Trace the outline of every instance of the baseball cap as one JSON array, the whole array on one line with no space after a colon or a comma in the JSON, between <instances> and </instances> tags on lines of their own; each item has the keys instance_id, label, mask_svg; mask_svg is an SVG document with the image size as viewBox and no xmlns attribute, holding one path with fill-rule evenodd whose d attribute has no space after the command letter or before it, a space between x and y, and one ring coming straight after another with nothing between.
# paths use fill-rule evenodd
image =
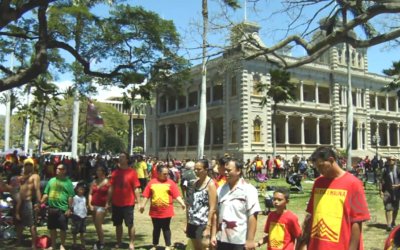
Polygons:
<instances>
[{"instance_id":1,"label":"baseball cap","mask_svg":"<svg viewBox=\"0 0 400 250\"><path fill-rule=\"evenodd\" d=\"M34 162L32 158L29 158L25 159L23 164L25 165L29 164L34 165Z\"/></svg>"}]
</instances>

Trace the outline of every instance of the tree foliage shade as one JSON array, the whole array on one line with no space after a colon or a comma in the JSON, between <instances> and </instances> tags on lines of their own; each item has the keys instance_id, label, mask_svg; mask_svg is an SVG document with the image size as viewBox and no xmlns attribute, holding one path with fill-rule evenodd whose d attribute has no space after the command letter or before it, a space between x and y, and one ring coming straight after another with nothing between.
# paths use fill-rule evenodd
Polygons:
<instances>
[{"instance_id":1,"label":"tree foliage shade","mask_svg":"<svg viewBox=\"0 0 400 250\"><path fill-rule=\"evenodd\" d=\"M400 97L400 61L398 61L392 63L392 67L383 71L383 73L394 78L390 83L383 88L384 91L397 91L397 95Z\"/></svg>"},{"instance_id":2,"label":"tree foliage shade","mask_svg":"<svg viewBox=\"0 0 400 250\"><path fill-rule=\"evenodd\" d=\"M348 0L307 0L303 1L293 0L283 0L282 2L285 8L281 13L290 13L293 20L286 29L287 33L286 37L271 46L266 46L258 39L252 35L248 35L246 41L252 44L252 50L247 51L245 58L250 59L261 57L265 57L268 61L278 65L284 68L292 68L309 63L317 59L331 47L339 44L347 42L354 48L367 48L372 46L399 39L400 35L400 26L398 25L382 28L382 24L381 20L390 20L400 13L400 2L396 1L382 1L378 0L374 1ZM279 51L287 47L293 48L296 47L304 51L306 55L298 57L298 60L290 60L280 55ZM347 22L338 26L337 24L345 14L347 17ZM366 34L358 36L354 31L361 28ZM319 30L320 36L316 37L313 35ZM298 27L304 27L304 29L300 32Z\"/></svg>"},{"instance_id":3,"label":"tree foliage shade","mask_svg":"<svg viewBox=\"0 0 400 250\"><path fill-rule=\"evenodd\" d=\"M276 69L270 70L270 84L260 82L256 87L257 91L261 92L266 91L266 96L262 100L261 105L266 105L270 97L276 106L279 103L285 103L291 101L295 101L296 97L297 84L290 81L290 73L284 70Z\"/></svg>"},{"instance_id":4,"label":"tree foliage shade","mask_svg":"<svg viewBox=\"0 0 400 250\"><path fill-rule=\"evenodd\" d=\"M171 84L178 81L167 81L174 73L185 71L188 63L177 54L179 48L180 38L172 21L163 20L157 13L135 6L123 4L124 1L115 1L107 7L108 1L32 1L2 1L0 8L0 71L2 73L0 81L0 91L23 85L34 79L51 67L56 72L65 70L78 71L80 76L90 78L82 79L81 83L95 81L100 84L108 85L112 84L124 87L132 83L141 83L147 77L150 86L154 88L163 80ZM69 68L64 65L58 56L61 51L75 61L75 65L69 62ZM11 52L18 58L13 71L5 65ZM105 15L99 15L93 10L98 7L111 10ZM26 58L31 58L28 64Z\"/></svg>"}]
</instances>

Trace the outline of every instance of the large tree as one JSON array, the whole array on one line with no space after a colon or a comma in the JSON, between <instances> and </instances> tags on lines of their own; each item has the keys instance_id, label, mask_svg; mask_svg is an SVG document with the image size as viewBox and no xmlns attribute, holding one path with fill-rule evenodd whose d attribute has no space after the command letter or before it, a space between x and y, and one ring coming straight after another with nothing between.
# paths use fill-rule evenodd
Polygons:
<instances>
[{"instance_id":1,"label":"large tree","mask_svg":"<svg viewBox=\"0 0 400 250\"><path fill-rule=\"evenodd\" d=\"M180 71L186 67L186 62L176 54L179 44L179 37L172 22L164 20L155 13L142 8L128 5L123 5L121 0L108 1L104 0L80 1L56 1L46 0L14 1L7 0L0 3L0 70L1 74L0 85L0 91L20 86L27 83L46 71L50 66L53 70L60 69L57 64L53 63L51 56L54 50L61 52L67 58L76 62L83 73L93 78L98 84L114 84L122 86L133 82L140 83L146 78L156 79L158 83L166 78L170 77L172 73ZM14 72L7 67L8 57L12 52L17 59ZM95 7L110 11L106 15L94 12ZM81 45L76 48L75 39L79 32ZM29 64L22 63L26 57L33 58ZM76 16L80 16L79 23L76 23ZM112 5L106 6L106 2Z\"/></svg>"},{"instance_id":2,"label":"large tree","mask_svg":"<svg viewBox=\"0 0 400 250\"><path fill-rule=\"evenodd\" d=\"M279 65L284 68L293 68L314 61L330 48L338 44L346 42L354 48L367 48L372 46L399 39L400 35L400 25L384 26L382 22L397 18L400 11L400 3L397 1L389 1L373 0L369 1L357 0L282 0L281 2L284 7L281 11L277 11L274 15L281 15L285 13L290 16L292 22L282 28L286 33L285 37L276 43L269 46L265 45L258 39L250 34L245 39L253 45L253 50L244 56L248 59L256 58L261 56L266 57L268 61ZM306 54L294 60L286 57L282 57L279 52L283 49L288 47L293 48L301 48ZM348 16L348 20L340 27L334 29L326 30L326 27L336 20L340 13L343 9L352 14ZM323 30L323 35L315 39L314 35L317 30ZM358 33L359 30L364 30L367 35L354 36L354 31Z\"/></svg>"},{"instance_id":3,"label":"large tree","mask_svg":"<svg viewBox=\"0 0 400 250\"><path fill-rule=\"evenodd\" d=\"M207 111L206 97L207 81L207 62L209 57L208 52L209 44L207 38L208 34L209 16L208 4L208 0L202 0L202 20L203 18L202 27L202 54L201 56L202 60L201 75L200 98L199 120L198 133L198 140L197 155L198 159L202 159L204 156L204 144L206 131ZM239 7L238 0L223 0L224 4L234 9Z\"/></svg>"}]
</instances>

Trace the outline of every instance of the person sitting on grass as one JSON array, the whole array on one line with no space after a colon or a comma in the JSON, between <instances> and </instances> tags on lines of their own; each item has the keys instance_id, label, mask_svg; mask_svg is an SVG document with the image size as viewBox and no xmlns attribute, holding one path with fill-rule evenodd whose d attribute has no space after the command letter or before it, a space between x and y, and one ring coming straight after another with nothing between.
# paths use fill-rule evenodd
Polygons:
<instances>
[{"instance_id":1,"label":"person sitting on grass","mask_svg":"<svg viewBox=\"0 0 400 250\"><path fill-rule=\"evenodd\" d=\"M294 250L297 239L301 236L302 232L298 221L298 217L291 211L286 207L289 202L289 191L284 188L277 188L273 195L273 204L276 211L272 211L268 216L265 226L264 231L265 234L263 238L257 242L256 247L258 247L266 243L268 243L267 249L270 250L277 249Z\"/></svg>"}]
</instances>

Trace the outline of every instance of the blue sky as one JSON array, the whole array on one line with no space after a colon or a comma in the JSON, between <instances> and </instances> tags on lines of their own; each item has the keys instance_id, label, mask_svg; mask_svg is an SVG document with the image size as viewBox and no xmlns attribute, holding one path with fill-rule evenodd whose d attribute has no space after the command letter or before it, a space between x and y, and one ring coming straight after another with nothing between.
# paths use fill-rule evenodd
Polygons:
<instances>
[{"instance_id":1,"label":"blue sky","mask_svg":"<svg viewBox=\"0 0 400 250\"><path fill-rule=\"evenodd\" d=\"M136 0L133 4L142 6L145 8L156 12L165 19L173 20L177 28L180 32L185 46L194 47L193 41L195 39L187 32L195 29L193 23L201 23L201 0ZM275 13L282 8L280 1L274 0L264 0L258 2L257 8L253 8L253 4L247 3L247 20L259 23L261 26L260 34L267 45L271 45L286 36L281 30L285 29L290 22L286 15ZM393 61L400 60L400 53L395 49L387 50L387 44L380 45L368 48L368 63L369 71L378 74L382 74L382 70L391 66ZM209 0L210 16L216 15L219 12L218 7L220 1L214 0ZM244 19L244 8L234 11L231 17L237 22ZM224 38L214 36L215 41L219 41L219 46ZM200 34L196 37L196 42L201 40ZM241 0L241 6L245 6Z\"/></svg>"},{"instance_id":2,"label":"blue sky","mask_svg":"<svg viewBox=\"0 0 400 250\"><path fill-rule=\"evenodd\" d=\"M198 26L201 22L201 0L136 0L131 4L143 6L145 9L157 12L163 19L173 20L182 38L183 46L191 48L199 46L201 39L201 34L197 32ZM261 27L260 34L265 43L270 46L285 37L284 29L288 27L290 19L283 13L277 11L282 8L279 0L263 0L258 2L256 8L251 4L247 4L247 20L258 23ZM400 55L396 49L386 50L384 45L380 45L368 49L368 63L369 71L378 74L382 74L382 70L388 68L392 65L392 61L400 60ZM228 31L226 30L219 30L210 35L210 43L222 46L227 43ZM219 4L220 0L209 0L209 11L210 19L213 19L220 11ZM234 11L230 11L229 16L233 22L237 23L244 20L245 13L244 8ZM95 98L100 99L104 99L110 96L110 93L116 94L123 92L117 88L110 88L103 90L99 90L99 94ZM58 81L61 89L72 84L68 75L61 75ZM0 105L0 114L4 114L4 105ZM106 13L104 8L100 8L96 11ZM193 50L188 50L192 53L191 57L197 57ZM241 0L242 8L244 5L242 0Z\"/></svg>"}]
</instances>

